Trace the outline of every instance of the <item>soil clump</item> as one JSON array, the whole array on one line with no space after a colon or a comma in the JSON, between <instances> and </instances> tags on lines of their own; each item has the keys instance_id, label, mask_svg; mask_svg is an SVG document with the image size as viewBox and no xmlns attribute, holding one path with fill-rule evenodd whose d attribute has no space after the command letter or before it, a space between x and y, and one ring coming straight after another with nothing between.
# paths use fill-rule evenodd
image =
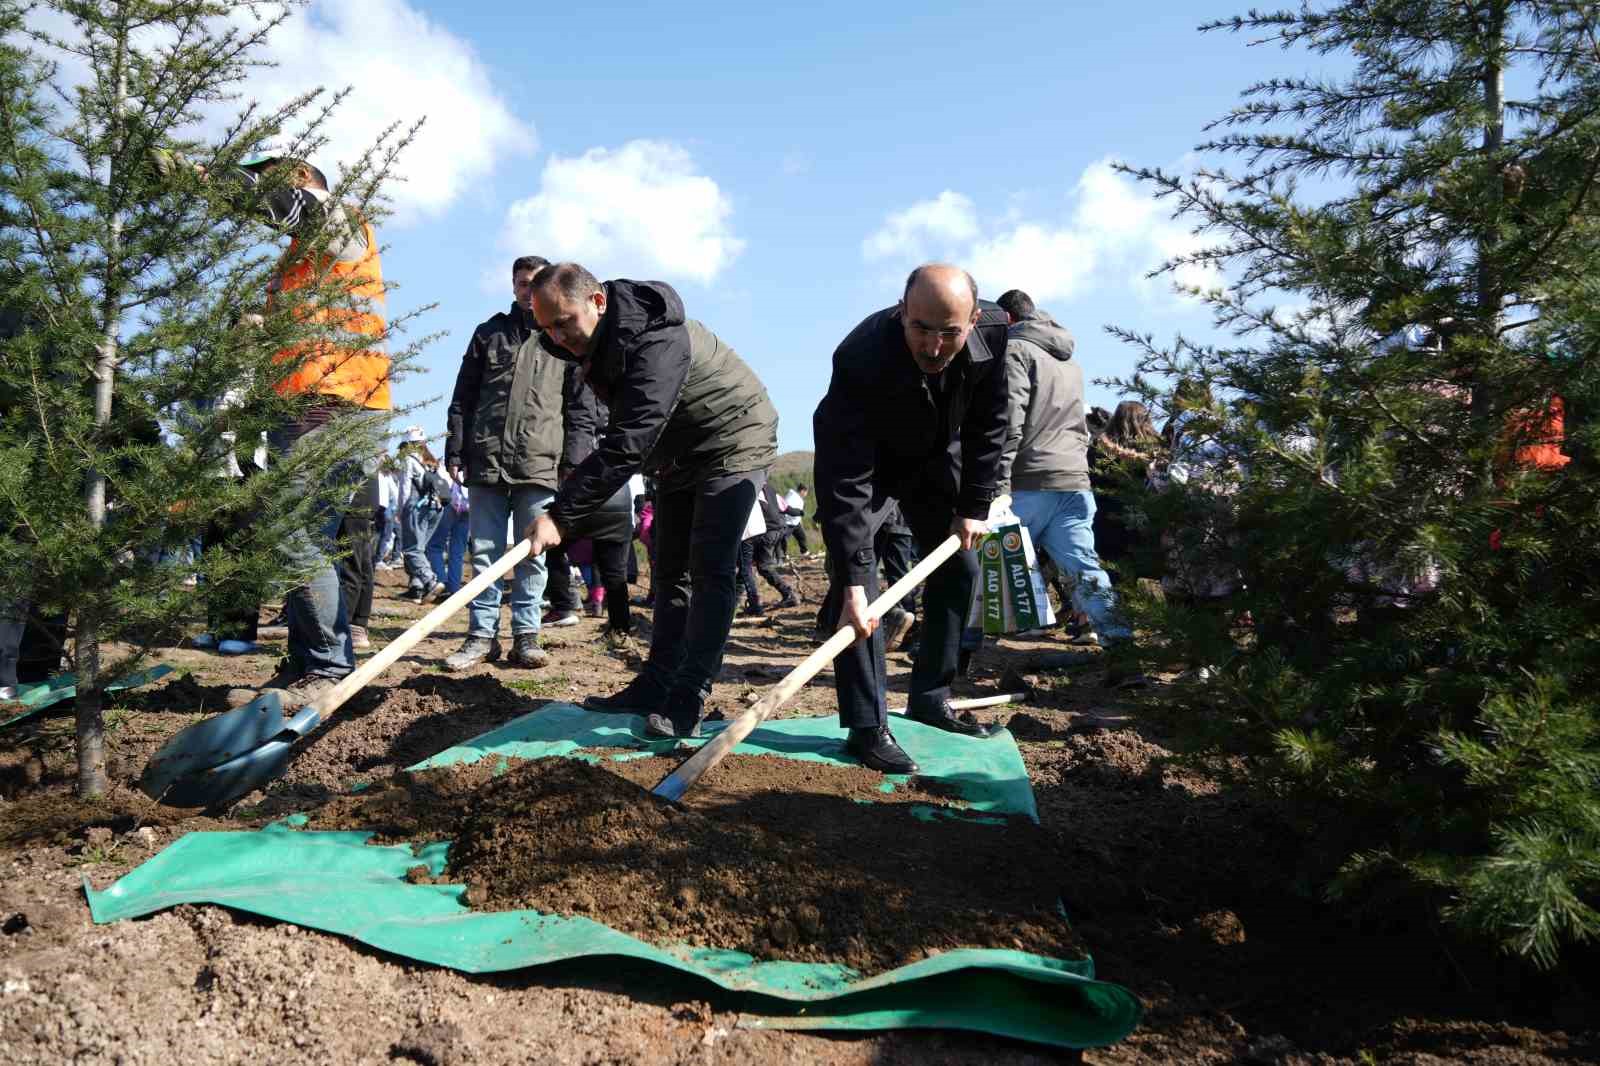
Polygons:
<instances>
[{"instance_id":1,"label":"soil clump","mask_svg":"<svg viewBox=\"0 0 1600 1066\"><path fill-rule=\"evenodd\" d=\"M951 808L945 787L934 791L915 779L886 793L882 776L864 769L766 756L731 756L702 779L679 806L648 793L677 763L660 756L590 763L569 757L510 763L499 776L481 764L406 776L375 794L330 804L311 825L374 828L378 841L453 839L443 882L466 883L473 907L584 916L657 944L731 949L764 959L842 963L863 974L876 973L960 946L1006 948L1056 957L1081 957L1081 950L1058 912L1048 869L1049 838L1029 819L970 818Z\"/></svg>"}]
</instances>

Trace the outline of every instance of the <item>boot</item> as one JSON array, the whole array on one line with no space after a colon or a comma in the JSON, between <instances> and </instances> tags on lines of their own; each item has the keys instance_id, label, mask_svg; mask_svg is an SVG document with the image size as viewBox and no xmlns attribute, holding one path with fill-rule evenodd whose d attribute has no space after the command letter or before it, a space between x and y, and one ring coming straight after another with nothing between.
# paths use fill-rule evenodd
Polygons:
<instances>
[{"instance_id":1,"label":"boot","mask_svg":"<svg viewBox=\"0 0 1600 1066\"><path fill-rule=\"evenodd\" d=\"M911 612L897 606L890 609L884 616L882 622L885 652L894 651L905 640L916 620Z\"/></svg>"},{"instance_id":2,"label":"boot","mask_svg":"<svg viewBox=\"0 0 1600 1066\"><path fill-rule=\"evenodd\" d=\"M583 704L586 708L607 713L648 714L659 711L666 702L667 692L664 686L642 674L637 676L622 690L609 696L591 696L585 699Z\"/></svg>"},{"instance_id":3,"label":"boot","mask_svg":"<svg viewBox=\"0 0 1600 1066\"><path fill-rule=\"evenodd\" d=\"M443 664L446 669L452 671L461 671L486 661L493 661L499 658L501 649L497 640L491 637L469 635L459 650L445 659Z\"/></svg>"},{"instance_id":4,"label":"boot","mask_svg":"<svg viewBox=\"0 0 1600 1066\"><path fill-rule=\"evenodd\" d=\"M511 665L528 668L534 668L546 665L548 661L548 653L538 645L537 633L513 634L513 645L508 660Z\"/></svg>"},{"instance_id":5,"label":"boot","mask_svg":"<svg viewBox=\"0 0 1600 1066\"><path fill-rule=\"evenodd\" d=\"M691 738L700 736L700 723L703 713L703 699L698 696L675 692L670 694L661 712L648 715L645 728L646 735L668 738Z\"/></svg>"}]
</instances>

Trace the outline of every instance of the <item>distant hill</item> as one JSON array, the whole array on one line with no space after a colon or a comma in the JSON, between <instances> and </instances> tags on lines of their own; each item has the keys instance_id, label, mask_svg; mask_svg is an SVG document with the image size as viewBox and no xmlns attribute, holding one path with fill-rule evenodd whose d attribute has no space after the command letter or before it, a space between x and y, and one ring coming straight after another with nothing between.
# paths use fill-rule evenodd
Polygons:
<instances>
[{"instance_id":1,"label":"distant hill","mask_svg":"<svg viewBox=\"0 0 1600 1066\"><path fill-rule=\"evenodd\" d=\"M796 482L803 482L810 486L813 477L814 451L791 451L779 455L772 468L770 475L775 485L780 485L786 489Z\"/></svg>"},{"instance_id":2,"label":"distant hill","mask_svg":"<svg viewBox=\"0 0 1600 1066\"><path fill-rule=\"evenodd\" d=\"M814 451L792 451L778 455L770 473L770 478L775 488L784 491L798 483L803 483L813 488L813 475ZM815 521L815 492L808 492L806 500L806 516L809 521Z\"/></svg>"}]
</instances>

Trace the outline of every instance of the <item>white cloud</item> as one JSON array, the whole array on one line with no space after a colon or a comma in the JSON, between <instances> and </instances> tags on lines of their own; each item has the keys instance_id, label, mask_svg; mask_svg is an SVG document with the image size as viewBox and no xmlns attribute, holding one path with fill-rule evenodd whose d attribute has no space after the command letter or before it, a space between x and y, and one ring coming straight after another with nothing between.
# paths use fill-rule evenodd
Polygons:
<instances>
[{"instance_id":1,"label":"white cloud","mask_svg":"<svg viewBox=\"0 0 1600 1066\"><path fill-rule=\"evenodd\" d=\"M1127 286L1153 300L1173 296L1168 281L1145 279L1146 272L1168 258L1197 249L1203 244L1183 223L1168 218L1166 205L1143 193L1138 184L1102 160L1086 168L1067 197L1067 208L1058 219L1028 218L1014 206L985 219L971 199L951 190L890 215L863 243L863 256L870 262L889 262L902 267L932 258L946 259L969 268L985 293L1020 287L1040 301L1072 299L1102 287ZM1175 280L1205 288L1222 286L1222 275L1209 268L1185 267L1177 271Z\"/></svg>"},{"instance_id":2,"label":"white cloud","mask_svg":"<svg viewBox=\"0 0 1600 1066\"><path fill-rule=\"evenodd\" d=\"M388 187L400 223L419 215L439 215L506 157L530 155L538 146L533 126L517 117L492 83L487 68L469 43L440 26L404 0L317 0L306 12L294 16L270 36L265 56L279 65L254 72L247 85L247 96L271 107L320 84L331 91L352 85L353 90L322 131L331 139L323 155L334 160L353 161L391 123L409 124L426 116L422 130L398 160L398 176L405 179ZM232 18L241 25L251 24L252 16L236 11Z\"/></svg>"},{"instance_id":3,"label":"white cloud","mask_svg":"<svg viewBox=\"0 0 1600 1066\"><path fill-rule=\"evenodd\" d=\"M710 283L739 255L745 245L730 229L731 202L714 180L697 172L692 157L683 147L663 141L635 140L615 149L594 148L577 157L553 157L545 164L537 193L512 204L507 215L508 247L518 252L581 261L599 276L658 276Z\"/></svg>"},{"instance_id":4,"label":"white cloud","mask_svg":"<svg viewBox=\"0 0 1600 1066\"><path fill-rule=\"evenodd\" d=\"M972 240L979 232L976 208L971 199L947 189L932 200L922 201L903 211L890 215L883 226L863 241L863 253L869 261L906 258L921 259L944 254L944 250L958 247Z\"/></svg>"},{"instance_id":5,"label":"white cloud","mask_svg":"<svg viewBox=\"0 0 1600 1066\"><path fill-rule=\"evenodd\" d=\"M272 110L319 86L331 94L348 86L353 90L319 131L329 139L314 161L334 178L341 163L352 163L394 122L404 128L425 117L425 125L397 162L396 181L388 186L397 224L441 213L506 157L532 154L538 146L534 127L513 114L471 45L435 23L405 0L315 0L270 33L265 46L252 56L274 65L254 68L237 90L242 99L207 106L199 136L219 137L248 100ZM29 26L70 42L77 34L69 19L48 8L29 11ZM56 52L61 84L82 85L90 72L80 56ZM259 29L261 16L240 5L227 18L234 28L247 33ZM153 49L172 42L171 32L150 31L141 36L140 47ZM302 114L309 121L318 104Z\"/></svg>"}]
</instances>

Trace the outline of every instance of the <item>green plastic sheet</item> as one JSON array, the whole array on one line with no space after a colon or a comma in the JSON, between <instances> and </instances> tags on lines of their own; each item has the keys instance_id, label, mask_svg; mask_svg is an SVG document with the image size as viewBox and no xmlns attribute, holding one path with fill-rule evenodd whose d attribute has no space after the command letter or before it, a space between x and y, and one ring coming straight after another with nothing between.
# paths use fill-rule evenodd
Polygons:
<instances>
[{"instance_id":1,"label":"green plastic sheet","mask_svg":"<svg viewBox=\"0 0 1600 1066\"><path fill-rule=\"evenodd\" d=\"M472 973L499 971L588 957L622 956L698 977L736 996L744 1026L817 1029L960 1028L1072 1048L1116 1043L1137 1025L1140 1007L1128 990L1095 979L1092 960L1060 960L1009 950L953 950L864 980L845 966L760 961L733 951L654 946L590 920L533 912L474 912L465 906L462 886L408 884L406 870L424 862L436 876L443 870L448 844L371 846L364 832L313 832L296 829L294 819L257 832L201 832L186 835L102 892L84 885L96 923L136 917L185 903L212 903L350 937L387 952ZM1036 812L1020 756L1008 734L980 742L904 721L895 724L896 738L923 766L923 775L956 784L975 818ZM657 749L642 738L640 719L591 713L571 705L553 705L417 764L419 769L492 757L523 758L570 755L582 748L618 748L616 758L637 757ZM831 717L775 720L750 735L735 751L842 763L837 722Z\"/></svg>"},{"instance_id":2,"label":"green plastic sheet","mask_svg":"<svg viewBox=\"0 0 1600 1066\"><path fill-rule=\"evenodd\" d=\"M0 728L12 725L64 701L76 698L76 674L66 673L42 682L19 685L15 704L21 704L21 710L0 719ZM142 686L173 672L173 666L159 665L107 686L106 691L113 692ZM9 702L0 706L0 714L14 705Z\"/></svg>"}]
</instances>

